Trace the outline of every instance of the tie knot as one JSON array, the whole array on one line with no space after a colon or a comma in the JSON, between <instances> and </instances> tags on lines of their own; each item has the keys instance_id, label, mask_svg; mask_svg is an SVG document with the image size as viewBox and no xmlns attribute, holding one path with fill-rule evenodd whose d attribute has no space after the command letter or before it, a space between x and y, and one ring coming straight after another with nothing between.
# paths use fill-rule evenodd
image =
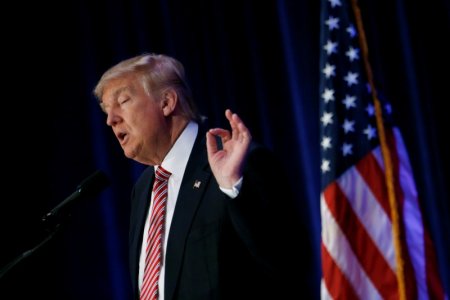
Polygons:
<instances>
[{"instance_id":1,"label":"tie knot","mask_svg":"<svg viewBox=\"0 0 450 300\"><path fill-rule=\"evenodd\" d=\"M161 166L159 166L156 170L156 172L155 177L156 175L156 180L161 181L167 181L171 175L171 172L170 172L166 170Z\"/></svg>"}]
</instances>

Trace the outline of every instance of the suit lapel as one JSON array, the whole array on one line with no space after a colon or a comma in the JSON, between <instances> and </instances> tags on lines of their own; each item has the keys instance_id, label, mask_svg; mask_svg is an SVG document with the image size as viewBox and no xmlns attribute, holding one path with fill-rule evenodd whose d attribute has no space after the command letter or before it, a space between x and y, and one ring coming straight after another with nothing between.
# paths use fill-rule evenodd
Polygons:
<instances>
[{"instance_id":1,"label":"suit lapel","mask_svg":"<svg viewBox=\"0 0 450 300\"><path fill-rule=\"evenodd\" d=\"M205 143L204 132L199 130L199 132L186 168L180 189L172 222L169 234L166 256L165 279L165 298L169 300L173 298L177 284L187 237L193 218L204 193L205 188L212 175L208 165Z\"/></svg>"}]
</instances>

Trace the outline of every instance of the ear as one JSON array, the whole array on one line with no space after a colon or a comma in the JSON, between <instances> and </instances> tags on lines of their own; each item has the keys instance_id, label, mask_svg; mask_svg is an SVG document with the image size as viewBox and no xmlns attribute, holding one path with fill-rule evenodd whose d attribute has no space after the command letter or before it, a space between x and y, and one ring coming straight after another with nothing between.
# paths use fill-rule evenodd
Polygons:
<instances>
[{"instance_id":1,"label":"ear","mask_svg":"<svg viewBox=\"0 0 450 300\"><path fill-rule=\"evenodd\" d=\"M178 100L178 96L175 90L170 88L166 89L163 93L163 98L161 101L161 107L163 111L164 116L168 116L173 113L176 107Z\"/></svg>"}]
</instances>

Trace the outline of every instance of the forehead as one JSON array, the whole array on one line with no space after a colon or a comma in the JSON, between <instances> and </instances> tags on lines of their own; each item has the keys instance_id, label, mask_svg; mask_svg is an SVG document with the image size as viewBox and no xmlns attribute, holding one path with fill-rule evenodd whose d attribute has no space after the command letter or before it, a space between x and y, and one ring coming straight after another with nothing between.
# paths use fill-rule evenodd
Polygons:
<instances>
[{"instance_id":1,"label":"forehead","mask_svg":"<svg viewBox=\"0 0 450 300\"><path fill-rule=\"evenodd\" d=\"M127 92L133 92L136 88L136 82L134 81L132 76L126 76L122 77L113 79L106 83L103 90L102 101L103 102L108 101L112 101L118 98L122 93Z\"/></svg>"}]
</instances>

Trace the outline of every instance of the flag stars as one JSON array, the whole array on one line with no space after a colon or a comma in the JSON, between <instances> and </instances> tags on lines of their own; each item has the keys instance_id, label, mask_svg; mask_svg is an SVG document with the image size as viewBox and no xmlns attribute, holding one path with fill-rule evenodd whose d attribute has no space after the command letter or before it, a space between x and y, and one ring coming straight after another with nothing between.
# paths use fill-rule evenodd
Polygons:
<instances>
[{"instance_id":1,"label":"flag stars","mask_svg":"<svg viewBox=\"0 0 450 300\"><path fill-rule=\"evenodd\" d=\"M324 99L325 103L328 103L329 101L333 101L335 100L334 95L334 90L326 88L325 87L325 91L322 94L322 98Z\"/></svg>"},{"instance_id":2,"label":"flag stars","mask_svg":"<svg viewBox=\"0 0 450 300\"><path fill-rule=\"evenodd\" d=\"M324 136L322 139L321 144L321 145L323 149L324 150L325 150L332 147L331 142L331 137Z\"/></svg>"},{"instance_id":3,"label":"flag stars","mask_svg":"<svg viewBox=\"0 0 450 300\"><path fill-rule=\"evenodd\" d=\"M327 54L330 55L337 52L337 48L338 44L339 43L333 42L330 40L328 40L324 47L323 47Z\"/></svg>"},{"instance_id":4,"label":"flag stars","mask_svg":"<svg viewBox=\"0 0 450 300\"><path fill-rule=\"evenodd\" d=\"M346 31L352 39L353 38L356 36L356 30L354 26L352 25L348 26L346 29Z\"/></svg>"},{"instance_id":5,"label":"flag stars","mask_svg":"<svg viewBox=\"0 0 450 300\"><path fill-rule=\"evenodd\" d=\"M358 84L358 73L348 72L344 79L347 83L348 86L350 87L350 86Z\"/></svg>"},{"instance_id":6,"label":"flag stars","mask_svg":"<svg viewBox=\"0 0 450 300\"><path fill-rule=\"evenodd\" d=\"M366 129L363 130L365 131L363 131L365 135L366 135L368 140L372 140L371 139L376 137L376 129L369 124Z\"/></svg>"},{"instance_id":7,"label":"flag stars","mask_svg":"<svg viewBox=\"0 0 450 300\"><path fill-rule=\"evenodd\" d=\"M385 106L385 110L388 115L392 114L392 105L391 107L390 103L386 103Z\"/></svg>"},{"instance_id":8,"label":"flag stars","mask_svg":"<svg viewBox=\"0 0 450 300\"><path fill-rule=\"evenodd\" d=\"M321 118L320 119L320 120L322 123L324 127L328 125L328 124L332 124L333 122L333 114L328 112L324 112Z\"/></svg>"},{"instance_id":9,"label":"flag stars","mask_svg":"<svg viewBox=\"0 0 450 300\"><path fill-rule=\"evenodd\" d=\"M345 119L342 125L343 129L344 129L344 133L346 134L350 132L354 132L354 129L355 121L351 121L347 119Z\"/></svg>"},{"instance_id":10,"label":"flag stars","mask_svg":"<svg viewBox=\"0 0 450 300\"><path fill-rule=\"evenodd\" d=\"M325 159L323 159L321 165L321 169L322 173L326 173L326 172L330 171L330 161Z\"/></svg>"},{"instance_id":11,"label":"flag stars","mask_svg":"<svg viewBox=\"0 0 450 300\"><path fill-rule=\"evenodd\" d=\"M369 103L366 108L366 110L369 116L374 116L375 112L375 108L374 105Z\"/></svg>"},{"instance_id":12,"label":"flag stars","mask_svg":"<svg viewBox=\"0 0 450 300\"><path fill-rule=\"evenodd\" d=\"M337 6L341 6L342 5L340 1L341 0L328 0L328 2L330 2L332 8L333 6L333 8Z\"/></svg>"},{"instance_id":13,"label":"flag stars","mask_svg":"<svg viewBox=\"0 0 450 300\"><path fill-rule=\"evenodd\" d=\"M354 49L351 45L346 53L346 55L349 59L352 62L359 59L359 49L355 48Z\"/></svg>"},{"instance_id":14,"label":"flag stars","mask_svg":"<svg viewBox=\"0 0 450 300\"><path fill-rule=\"evenodd\" d=\"M346 95L344 99L343 98L342 102L345 106L347 110L348 109L352 107L356 107L356 97L354 96Z\"/></svg>"},{"instance_id":15,"label":"flag stars","mask_svg":"<svg viewBox=\"0 0 450 300\"><path fill-rule=\"evenodd\" d=\"M339 28L339 19L331 16L325 21L325 23L328 27L330 31L334 30Z\"/></svg>"},{"instance_id":16,"label":"flag stars","mask_svg":"<svg viewBox=\"0 0 450 300\"><path fill-rule=\"evenodd\" d=\"M325 75L327 79L331 77L331 76L335 76L335 66L333 65L331 65L327 63L325 67L323 68L323 72Z\"/></svg>"},{"instance_id":17,"label":"flag stars","mask_svg":"<svg viewBox=\"0 0 450 300\"><path fill-rule=\"evenodd\" d=\"M351 144L343 143L342 148L341 146L342 155L345 156L353 154L352 147L354 146Z\"/></svg>"}]
</instances>

